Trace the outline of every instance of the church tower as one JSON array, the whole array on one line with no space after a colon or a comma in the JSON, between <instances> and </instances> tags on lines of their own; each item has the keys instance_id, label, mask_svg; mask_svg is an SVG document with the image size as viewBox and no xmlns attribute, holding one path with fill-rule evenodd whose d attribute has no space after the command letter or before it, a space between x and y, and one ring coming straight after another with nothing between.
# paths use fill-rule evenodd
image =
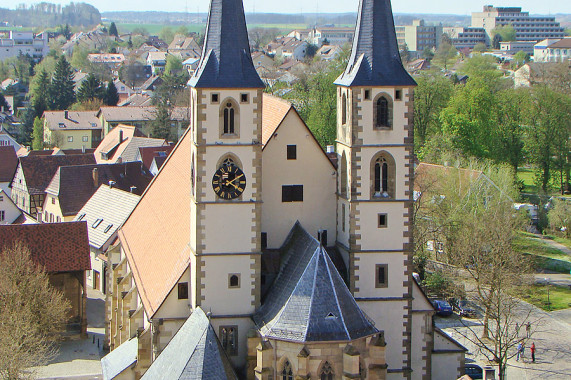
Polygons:
<instances>
[{"instance_id":1,"label":"church tower","mask_svg":"<svg viewBox=\"0 0 571 380\"><path fill-rule=\"evenodd\" d=\"M191 130L192 138L190 170L191 174L191 201L190 260L191 276L190 295L192 308L200 307L210 314L211 322L235 367L242 367L246 360L246 337L253 324L251 317L260 303L261 249L260 245L261 223L262 148L261 144L262 124L262 91L265 86L256 72L251 58L242 0L211 0L202 58L198 68L189 81L191 88Z\"/></svg>"},{"instance_id":2,"label":"church tower","mask_svg":"<svg viewBox=\"0 0 571 380\"><path fill-rule=\"evenodd\" d=\"M410 354L412 274L412 238L413 116L413 89L416 84L403 67L399 54L390 0L361 0L351 55L346 69L336 81L338 118L337 137L337 150L339 157L338 178L337 245L348 263L350 289L362 310L375 321L375 328L384 331L389 378L410 378L411 358Z\"/></svg>"}]
</instances>

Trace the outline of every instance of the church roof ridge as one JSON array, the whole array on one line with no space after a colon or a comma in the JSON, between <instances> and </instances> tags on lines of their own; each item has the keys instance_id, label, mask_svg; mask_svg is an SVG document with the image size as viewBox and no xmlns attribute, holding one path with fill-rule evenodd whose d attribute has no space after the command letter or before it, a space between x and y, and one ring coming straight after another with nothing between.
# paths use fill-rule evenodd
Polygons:
<instances>
[{"instance_id":1,"label":"church roof ridge","mask_svg":"<svg viewBox=\"0 0 571 380\"><path fill-rule=\"evenodd\" d=\"M405 69L400 58L390 0L360 0L358 15L351 56L345 70L334 83L344 86L416 86L415 82Z\"/></svg>"},{"instance_id":2,"label":"church roof ridge","mask_svg":"<svg viewBox=\"0 0 571 380\"><path fill-rule=\"evenodd\" d=\"M261 88L265 87L254 67L251 55L243 5L242 0L211 0L205 38L201 60L197 69L189 81L189 85L196 88Z\"/></svg>"}]
</instances>

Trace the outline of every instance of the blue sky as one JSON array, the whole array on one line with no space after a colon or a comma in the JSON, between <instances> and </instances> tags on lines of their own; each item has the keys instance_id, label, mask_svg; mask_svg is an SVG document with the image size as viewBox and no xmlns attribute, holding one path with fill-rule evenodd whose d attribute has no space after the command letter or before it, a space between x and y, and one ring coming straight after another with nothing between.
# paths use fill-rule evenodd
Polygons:
<instances>
[{"instance_id":1,"label":"blue sky","mask_svg":"<svg viewBox=\"0 0 571 380\"><path fill-rule=\"evenodd\" d=\"M469 15L474 11L480 11L485 4L492 4L496 6L517 6L533 14L571 13L571 0L546 0L542 1L532 0L475 1L461 0L454 1L446 0L392 0L394 13L441 13ZM355 12L358 6L358 0L243 0L246 12L258 12L289 13L328 12ZM151 11L177 11L204 12L208 10L209 0L172 0L168 1L146 0L82 0L95 6L101 11L124 11L128 10ZM20 0L16 2L9 0L0 0L0 7L14 8L16 3L36 3L42 1L32 1ZM44 0L53 3L67 4L71 1Z\"/></svg>"}]
</instances>

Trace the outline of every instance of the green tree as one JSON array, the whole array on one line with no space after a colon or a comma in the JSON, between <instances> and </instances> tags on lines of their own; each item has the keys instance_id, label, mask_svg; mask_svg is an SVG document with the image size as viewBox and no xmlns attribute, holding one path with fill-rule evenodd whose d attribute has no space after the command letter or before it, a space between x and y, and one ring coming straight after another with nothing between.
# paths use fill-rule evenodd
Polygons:
<instances>
[{"instance_id":1,"label":"green tree","mask_svg":"<svg viewBox=\"0 0 571 380\"><path fill-rule=\"evenodd\" d=\"M44 133L43 120L38 117L37 116L34 120L33 133L32 150L42 150L44 147Z\"/></svg>"},{"instance_id":2,"label":"green tree","mask_svg":"<svg viewBox=\"0 0 571 380\"><path fill-rule=\"evenodd\" d=\"M165 69L164 73L167 75L176 75L181 73L183 69L182 60L175 56L171 54L168 54L166 58L166 62Z\"/></svg>"},{"instance_id":3,"label":"green tree","mask_svg":"<svg viewBox=\"0 0 571 380\"><path fill-rule=\"evenodd\" d=\"M35 111L35 114L41 116L47 108L49 99L50 79L48 73L43 69L36 74L33 80L30 90L31 103Z\"/></svg>"},{"instance_id":4,"label":"green tree","mask_svg":"<svg viewBox=\"0 0 571 380\"><path fill-rule=\"evenodd\" d=\"M448 66L456 62L456 58L458 53L455 47L449 43L443 42L437 50L432 61L436 65L443 68L444 70L448 70Z\"/></svg>"},{"instance_id":5,"label":"green tree","mask_svg":"<svg viewBox=\"0 0 571 380\"><path fill-rule=\"evenodd\" d=\"M112 36L118 37L119 36L117 28L115 23L113 22L111 22L109 29L109 35Z\"/></svg>"},{"instance_id":6,"label":"green tree","mask_svg":"<svg viewBox=\"0 0 571 380\"><path fill-rule=\"evenodd\" d=\"M104 95L105 90L101 83L93 74L89 74L85 80L81 84L78 90L77 95L77 101L82 102L91 101L95 99L102 99Z\"/></svg>"},{"instance_id":7,"label":"green tree","mask_svg":"<svg viewBox=\"0 0 571 380\"><path fill-rule=\"evenodd\" d=\"M422 54L422 58L429 60L432 60L434 57L434 52L432 48L427 47L427 48L424 49Z\"/></svg>"},{"instance_id":8,"label":"green tree","mask_svg":"<svg viewBox=\"0 0 571 380\"><path fill-rule=\"evenodd\" d=\"M517 91L510 88L502 91L497 94L498 110L496 147L494 157L496 161L504 161L512 167L514 183L518 180L517 174L518 170L524 159L525 116L521 105L527 103L527 92L519 90Z\"/></svg>"},{"instance_id":9,"label":"green tree","mask_svg":"<svg viewBox=\"0 0 571 380\"><path fill-rule=\"evenodd\" d=\"M159 33L159 38L166 42L168 44L170 44L173 40L175 35L173 29L170 27L166 26L164 27L163 27Z\"/></svg>"},{"instance_id":10,"label":"green tree","mask_svg":"<svg viewBox=\"0 0 571 380\"><path fill-rule=\"evenodd\" d=\"M18 142L23 145L30 145L32 141L33 137L33 126L36 113L34 108L30 103L25 109L19 112L19 117L21 122L20 125Z\"/></svg>"},{"instance_id":11,"label":"green tree","mask_svg":"<svg viewBox=\"0 0 571 380\"><path fill-rule=\"evenodd\" d=\"M179 35L187 36L189 35L189 31L187 26L183 25L181 25L174 31L175 35L181 34Z\"/></svg>"},{"instance_id":12,"label":"green tree","mask_svg":"<svg viewBox=\"0 0 571 380\"><path fill-rule=\"evenodd\" d=\"M487 49L486 45L483 43L479 43L475 45L472 51L475 52L485 52Z\"/></svg>"},{"instance_id":13,"label":"green tree","mask_svg":"<svg viewBox=\"0 0 571 380\"><path fill-rule=\"evenodd\" d=\"M117 105L119 101L119 97L117 89L113 81L111 79L107 84L105 91L104 101L107 106L115 106Z\"/></svg>"},{"instance_id":14,"label":"green tree","mask_svg":"<svg viewBox=\"0 0 571 380\"><path fill-rule=\"evenodd\" d=\"M519 67L530 61L530 55L527 53L523 51L520 51L516 53L513 58L513 61L516 67Z\"/></svg>"},{"instance_id":15,"label":"green tree","mask_svg":"<svg viewBox=\"0 0 571 380\"><path fill-rule=\"evenodd\" d=\"M73 72L70 65L66 60L65 56L61 56L56 65L50 88L50 103L51 109L58 110L64 110L69 108L74 103L75 99Z\"/></svg>"},{"instance_id":16,"label":"green tree","mask_svg":"<svg viewBox=\"0 0 571 380\"><path fill-rule=\"evenodd\" d=\"M492 36L498 35L501 37L501 41L503 42L514 41L516 40L516 32L512 24L508 25L494 28L492 31Z\"/></svg>"},{"instance_id":17,"label":"green tree","mask_svg":"<svg viewBox=\"0 0 571 380\"><path fill-rule=\"evenodd\" d=\"M565 200L555 199L553 208L548 212L549 227L552 233L567 238L571 237L571 204Z\"/></svg>"},{"instance_id":18,"label":"green tree","mask_svg":"<svg viewBox=\"0 0 571 380\"><path fill-rule=\"evenodd\" d=\"M171 115L172 111L167 102L162 100L157 106L155 113L155 118L152 124L152 131L151 133L152 137L157 138L168 140L171 135Z\"/></svg>"},{"instance_id":19,"label":"green tree","mask_svg":"<svg viewBox=\"0 0 571 380\"><path fill-rule=\"evenodd\" d=\"M436 72L423 73L416 78L417 86L415 90L414 113L415 141L417 149L423 146L428 136L440 131L439 115L441 111L447 104L453 91L453 87L451 81Z\"/></svg>"}]
</instances>

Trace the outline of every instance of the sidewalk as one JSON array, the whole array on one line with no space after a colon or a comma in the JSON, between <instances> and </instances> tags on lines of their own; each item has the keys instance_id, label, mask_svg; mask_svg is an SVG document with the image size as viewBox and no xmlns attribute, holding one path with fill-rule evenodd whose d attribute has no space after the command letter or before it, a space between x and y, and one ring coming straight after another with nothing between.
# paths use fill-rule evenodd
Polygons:
<instances>
[{"instance_id":1,"label":"sidewalk","mask_svg":"<svg viewBox=\"0 0 571 380\"><path fill-rule=\"evenodd\" d=\"M36 378L53 380L60 379L89 380L102 379L102 372L100 362L104 337L104 295L97 291L88 288L87 312L88 322L88 339L68 341L62 343L59 350L59 353L48 365L36 368Z\"/></svg>"}]
</instances>

